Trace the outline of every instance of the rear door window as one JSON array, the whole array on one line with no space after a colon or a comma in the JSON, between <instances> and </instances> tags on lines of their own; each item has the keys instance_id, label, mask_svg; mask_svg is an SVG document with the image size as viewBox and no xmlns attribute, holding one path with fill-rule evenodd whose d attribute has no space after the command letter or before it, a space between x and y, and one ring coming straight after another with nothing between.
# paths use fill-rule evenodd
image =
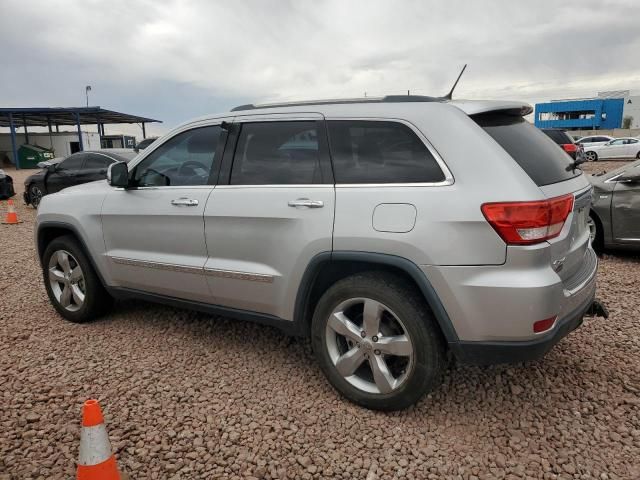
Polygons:
<instances>
[{"instance_id":1,"label":"rear door window","mask_svg":"<svg viewBox=\"0 0 640 480\"><path fill-rule=\"evenodd\" d=\"M246 123L242 125L233 160L230 184L235 185L272 185L313 184L326 183L321 170L321 150L318 131L318 123L314 121L278 121L276 122L266 122Z\"/></svg>"},{"instance_id":2,"label":"rear door window","mask_svg":"<svg viewBox=\"0 0 640 480\"><path fill-rule=\"evenodd\" d=\"M349 120L345 121L328 121L328 127L336 184L359 184L368 183L375 184L398 183L435 183L444 181L446 177L434 157L425 145L409 127L401 123L388 121L370 121Z\"/></svg>"},{"instance_id":3,"label":"rear door window","mask_svg":"<svg viewBox=\"0 0 640 480\"><path fill-rule=\"evenodd\" d=\"M573 161L565 152L552 142L537 128L519 116L492 113L471 116L520 166L538 186L542 186L560 182L579 176L582 172L580 170L571 168Z\"/></svg>"}]
</instances>

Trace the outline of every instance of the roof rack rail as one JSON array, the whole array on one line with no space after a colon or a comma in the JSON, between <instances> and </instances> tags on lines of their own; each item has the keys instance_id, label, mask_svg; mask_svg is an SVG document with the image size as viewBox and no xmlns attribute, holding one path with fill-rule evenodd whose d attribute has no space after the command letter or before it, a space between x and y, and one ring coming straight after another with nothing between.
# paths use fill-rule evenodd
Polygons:
<instances>
[{"instance_id":1,"label":"roof rack rail","mask_svg":"<svg viewBox=\"0 0 640 480\"><path fill-rule=\"evenodd\" d=\"M237 106L231 109L232 112L258 109L286 107L322 105L351 104L364 103L394 103L417 102L440 102L445 99L442 98L418 95L388 95L383 97L371 97L344 99L335 99L319 100L301 101L277 103L259 104L248 104Z\"/></svg>"}]
</instances>

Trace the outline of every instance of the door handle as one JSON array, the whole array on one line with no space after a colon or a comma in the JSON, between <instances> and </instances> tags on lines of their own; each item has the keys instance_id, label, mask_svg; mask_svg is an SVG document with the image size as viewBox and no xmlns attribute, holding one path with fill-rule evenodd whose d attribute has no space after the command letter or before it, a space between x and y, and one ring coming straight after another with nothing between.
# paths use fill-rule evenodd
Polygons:
<instances>
[{"instance_id":1,"label":"door handle","mask_svg":"<svg viewBox=\"0 0 640 480\"><path fill-rule=\"evenodd\" d=\"M175 199L171 200L171 204L175 206L196 206L199 204L198 200L194 199L184 198L177 198L179 199Z\"/></svg>"},{"instance_id":2,"label":"door handle","mask_svg":"<svg viewBox=\"0 0 640 480\"><path fill-rule=\"evenodd\" d=\"M324 206L324 202L320 200L311 200L304 198L300 198L300 199L289 201L288 204L289 207L300 207L317 208L321 208Z\"/></svg>"}]
</instances>

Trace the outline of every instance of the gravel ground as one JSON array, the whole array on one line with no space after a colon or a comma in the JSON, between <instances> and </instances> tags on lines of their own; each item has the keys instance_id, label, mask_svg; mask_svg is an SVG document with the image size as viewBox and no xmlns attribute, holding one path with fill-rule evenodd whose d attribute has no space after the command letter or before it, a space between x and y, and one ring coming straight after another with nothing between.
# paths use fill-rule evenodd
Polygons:
<instances>
[{"instance_id":1,"label":"gravel ground","mask_svg":"<svg viewBox=\"0 0 640 480\"><path fill-rule=\"evenodd\" d=\"M627 254L605 255L600 264L598 293L611 312L610 320L588 319L583 327L566 338L544 360L526 365L483 368L452 366L443 386L410 410L389 414L368 411L344 401L325 381L312 357L308 341L289 338L271 328L138 302L120 303L110 315L89 325L73 325L59 318L46 298L32 244L34 211L17 200L18 212L24 224L0 227L0 479L72 478L78 451L81 402L90 397L100 399L120 467L134 479L197 478L341 478L345 479L412 478L513 478L640 479L640 257ZM28 172L13 172L18 190ZM612 168L601 161L588 169Z\"/></svg>"}]
</instances>

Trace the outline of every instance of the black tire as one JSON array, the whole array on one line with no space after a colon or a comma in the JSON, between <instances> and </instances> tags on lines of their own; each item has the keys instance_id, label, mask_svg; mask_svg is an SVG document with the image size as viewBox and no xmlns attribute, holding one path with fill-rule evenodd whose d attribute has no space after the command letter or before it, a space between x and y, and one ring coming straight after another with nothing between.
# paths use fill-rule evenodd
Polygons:
<instances>
[{"instance_id":1,"label":"black tire","mask_svg":"<svg viewBox=\"0 0 640 480\"><path fill-rule=\"evenodd\" d=\"M640 150L636 155L636 159L640 159Z\"/></svg>"},{"instance_id":2,"label":"black tire","mask_svg":"<svg viewBox=\"0 0 640 480\"><path fill-rule=\"evenodd\" d=\"M113 299L105 289L78 241L70 234L56 238L47 245L42 260L43 280L51 303L61 316L74 323L83 323L95 319L107 312L113 304ZM83 275L84 300L75 312L65 308L56 297L49 276L49 265L53 254L63 250L71 254L74 265L79 266Z\"/></svg>"},{"instance_id":3,"label":"black tire","mask_svg":"<svg viewBox=\"0 0 640 480\"><path fill-rule=\"evenodd\" d=\"M385 272L367 272L348 277L339 281L326 291L317 304L312 321L312 343L315 355L322 370L334 388L351 401L367 408L387 411L403 409L409 407L440 384L446 364L445 343L440 330L422 295L416 290L415 286L401 277ZM402 323L403 329L413 345L413 356L404 380L397 388L388 393L371 393L358 388L350 383L338 372L327 346L327 323L335 308L344 302L356 298L372 299L388 307ZM363 368L371 368L366 360Z\"/></svg>"},{"instance_id":4,"label":"black tire","mask_svg":"<svg viewBox=\"0 0 640 480\"><path fill-rule=\"evenodd\" d=\"M38 206L44 194L40 188L40 187L33 183L29 185L28 192L30 202L33 207L37 209Z\"/></svg>"},{"instance_id":5,"label":"black tire","mask_svg":"<svg viewBox=\"0 0 640 480\"><path fill-rule=\"evenodd\" d=\"M592 221L595 228L595 236L592 241L593 248L597 254L601 254L603 252L604 248L603 227L601 222L598 216L591 212L589 216L591 221Z\"/></svg>"}]
</instances>

